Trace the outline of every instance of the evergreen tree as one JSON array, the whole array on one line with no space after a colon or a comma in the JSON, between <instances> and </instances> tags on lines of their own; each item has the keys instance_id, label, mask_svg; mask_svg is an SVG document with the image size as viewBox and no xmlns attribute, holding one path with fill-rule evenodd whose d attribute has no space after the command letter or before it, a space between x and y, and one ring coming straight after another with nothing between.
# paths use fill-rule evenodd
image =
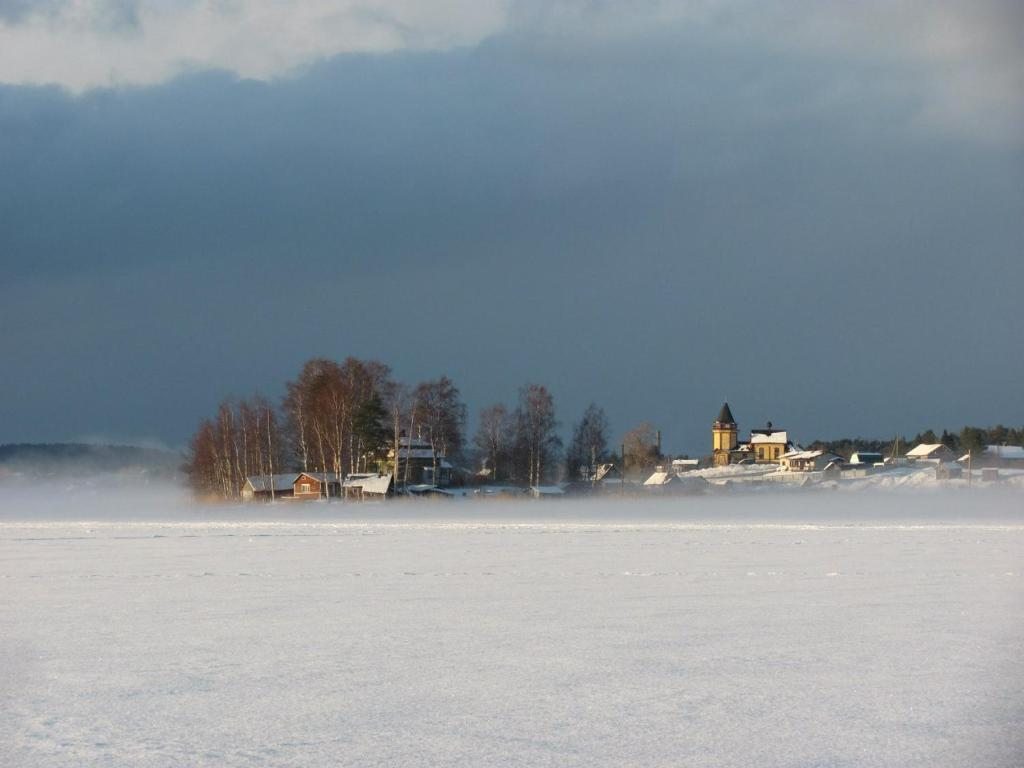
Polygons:
<instances>
[{"instance_id":1,"label":"evergreen tree","mask_svg":"<svg viewBox=\"0 0 1024 768\"><path fill-rule=\"evenodd\" d=\"M353 419L352 430L357 446L357 456L362 460L361 465L364 470L372 464L379 467L380 462L387 450L391 437L388 421L389 415L380 396L375 391L370 397L358 405Z\"/></svg>"},{"instance_id":2,"label":"evergreen tree","mask_svg":"<svg viewBox=\"0 0 1024 768\"><path fill-rule=\"evenodd\" d=\"M574 429L573 436L567 451L566 460L567 476L571 479L583 479L583 470L589 478L600 464L607 460L607 441L608 425L604 410L591 402Z\"/></svg>"},{"instance_id":3,"label":"evergreen tree","mask_svg":"<svg viewBox=\"0 0 1024 768\"><path fill-rule=\"evenodd\" d=\"M966 426L960 431L959 442L959 450L965 452L969 452L978 457L984 449L987 442L987 435L986 431L979 428Z\"/></svg>"}]
</instances>

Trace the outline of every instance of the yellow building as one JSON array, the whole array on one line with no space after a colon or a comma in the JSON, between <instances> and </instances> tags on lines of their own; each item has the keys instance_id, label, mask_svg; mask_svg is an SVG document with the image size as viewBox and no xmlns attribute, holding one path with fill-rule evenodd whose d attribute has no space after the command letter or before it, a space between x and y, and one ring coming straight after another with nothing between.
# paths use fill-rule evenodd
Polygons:
<instances>
[{"instance_id":1,"label":"yellow building","mask_svg":"<svg viewBox=\"0 0 1024 768\"><path fill-rule=\"evenodd\" d=\"M727 402L722 407L718 416L712 427L713 448L712 457L712 465L717 466L724 466L731 463L731 453L738 448L738 428Z\"/></svg>"},{"instance_id":2,"label":"yellow building","mask_svg":"<svg viewBox=\"0 0 1024 768\"><path fill-rule=\"evenodd\" d=\"M728 403L724 403L712 428L712 466L724 466L741 461L760 463L779 463L783 455L793 447L786 431L774 429L770 421L765 428L751 430L750 440L743 444L738 444L738 428Z\"/></svg>"}]
</instances>

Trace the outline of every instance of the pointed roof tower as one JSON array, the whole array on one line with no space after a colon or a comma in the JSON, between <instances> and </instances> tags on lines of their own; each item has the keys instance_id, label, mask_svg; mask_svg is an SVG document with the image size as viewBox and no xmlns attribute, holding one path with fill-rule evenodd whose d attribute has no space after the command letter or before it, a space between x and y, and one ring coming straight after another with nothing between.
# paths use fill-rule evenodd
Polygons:
<instances>
[{"instance_id":1,"label":"pointed roof tower","mask_svg":"<svg viewBox=\"0 0 1024 768\"><path fill-rule=\"evenodd\" d=\"M715 424L731 425L735 425L736 423L727 402L724 402Z\"/></svg>"}]
</instances>

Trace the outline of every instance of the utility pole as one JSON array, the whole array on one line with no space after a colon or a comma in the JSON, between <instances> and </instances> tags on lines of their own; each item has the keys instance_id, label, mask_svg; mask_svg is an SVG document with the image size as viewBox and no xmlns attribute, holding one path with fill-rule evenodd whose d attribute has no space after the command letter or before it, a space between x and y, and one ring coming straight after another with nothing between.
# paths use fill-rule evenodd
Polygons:
<instances>
[{"instance_id":1,"label":"utility pole","mask_svg":"<svg viewBox=\"0 0 1024 768\"><path fill-rule=\"evenodd\" d=\"M625 446L623 442L620 447L621 451L621 492L623 496L625 496L626 490L626 469Z\"/></svg>"},{"instance_id":2,"label":"utility pole","mask_svg":"<svg viewBox=\"0 0 1024 768\"><path fill-rule=\"evenodd\" d=\"M272 450L271 433L271 411L268 403L267 410L267 423L268 433L267 437L268 447L268 464L270 471L270 486L271 502L275 502L275 487Z\"/></svg>"}]
</instances>

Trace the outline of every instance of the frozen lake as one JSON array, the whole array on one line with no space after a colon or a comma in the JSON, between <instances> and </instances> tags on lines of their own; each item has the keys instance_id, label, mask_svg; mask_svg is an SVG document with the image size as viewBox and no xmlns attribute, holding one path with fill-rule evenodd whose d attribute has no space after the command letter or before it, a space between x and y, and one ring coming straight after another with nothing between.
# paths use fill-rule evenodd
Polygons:
<instances>
[{"instance_id":1,"label":"frozen lake","mask_svg":"<svg viewBox=\"0 0 1024 768\"><path fill-rule=\"evenodd\" d=\"M1021 766L1024 748L1024 495L974 494L837 498L823 494L579 505L454 504L438 507L193 508L139 498L105 508L95 496L77 506L51 499L35 507L17 498L0 499L0 741L4 766L793 766Z\"/></svg>"}]
</instances>

